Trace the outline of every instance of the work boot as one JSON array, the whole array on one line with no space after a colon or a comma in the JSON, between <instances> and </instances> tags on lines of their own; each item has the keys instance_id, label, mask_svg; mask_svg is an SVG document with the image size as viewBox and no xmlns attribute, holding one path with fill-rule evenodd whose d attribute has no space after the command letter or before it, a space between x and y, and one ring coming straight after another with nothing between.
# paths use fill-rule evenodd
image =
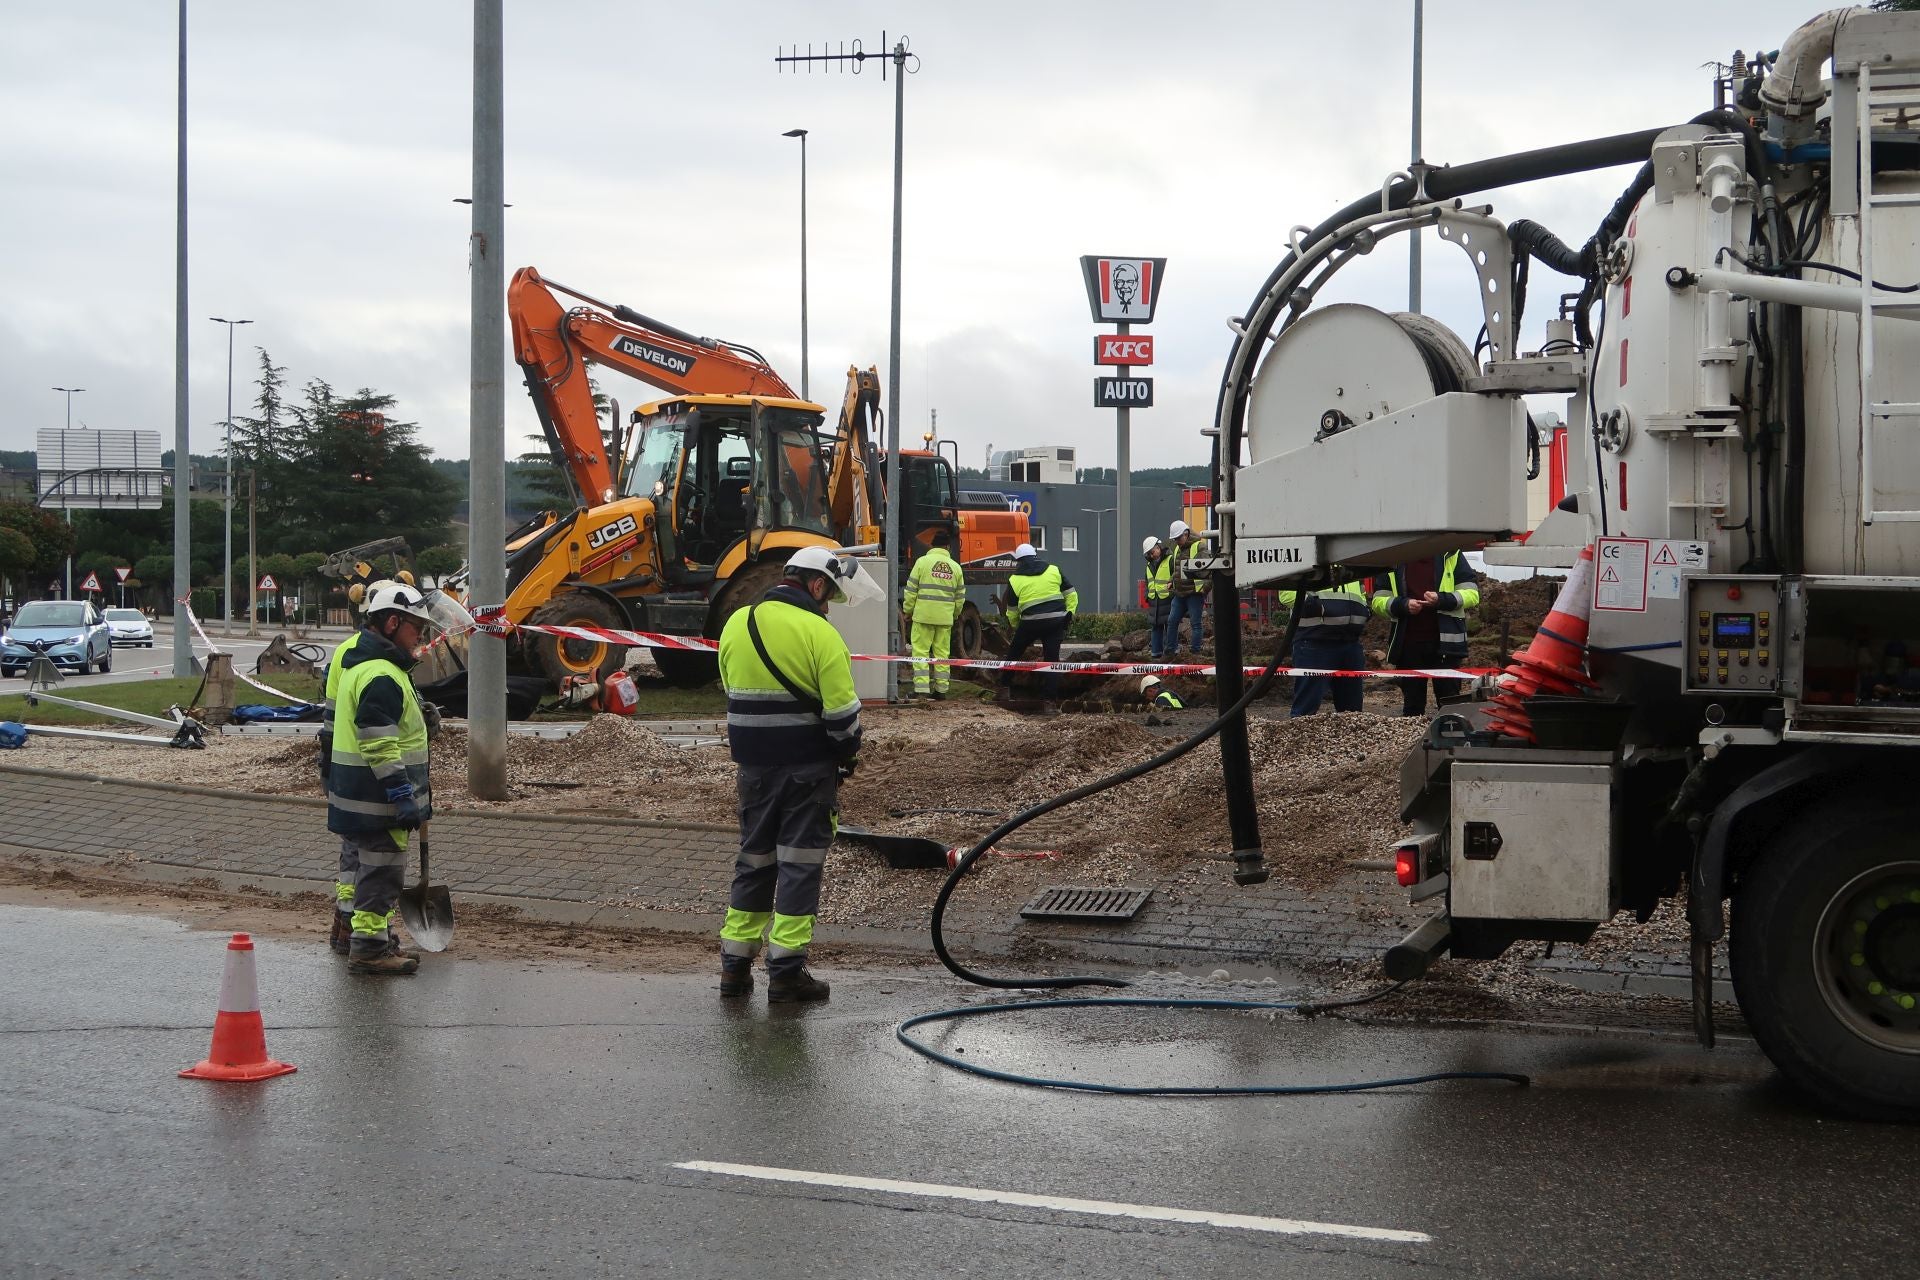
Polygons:
<instances>
[{"instance_id":1,"label":"work boot","mask_svg":"<svg viewBox=\"0 0 1920 1280\"><path fill-rule=\"evenodd\" d=\"M934 701L946 701L948 696L947 691L943 690L936 690L930 695Z\"/></svg>"},{"instance_id":2,"label":"work boot","mask_svg":"<svg viewBox=\"0 0 1920 1280\"><path fill-rule=\"evenodd\" d=\"M829 997L831 984L815 978L805 967L770 977L767 998L769 1003L826 1001Z\"/></svg>"},{"instance_id":3,"label":"work boot","mask_svg":"<svg viewBox=\"0 0 1920 1280\"><path fill-rule=\"evenodd\" d=\"M751 964L733 968L723 962L720 977L720 995L724 998L746 997L752 993L755 984Z\"/></svg>"},{"instance_id":4,"label":"work boot","mask_svg":"<svg viewBox=\"0 0 1920 1280\"><path fill-rule=\"evenodd\" d=\"M332 951L342 956L349 955L352 931L350 915L335 910L333 916L328 943Z\"/></svg>"},{"instance_id":5,"label":"work boot","mask_svg":"<svg viewBox=\"0 0 1920 1280\"><path fill-rule=\"evenodd\" d=\"M419 968L418 956L387 950L378 953L354 955L349 958L349 972L379 975L410 975Z\"/></svg>"}]
</instances>

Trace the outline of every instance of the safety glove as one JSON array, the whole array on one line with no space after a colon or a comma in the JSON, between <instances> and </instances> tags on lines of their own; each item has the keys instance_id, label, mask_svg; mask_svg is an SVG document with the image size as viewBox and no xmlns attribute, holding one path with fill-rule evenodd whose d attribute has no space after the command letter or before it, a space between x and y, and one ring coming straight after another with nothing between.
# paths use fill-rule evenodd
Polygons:
<instances>
[{"instance_id":1,"label":"safety glove","mask_svg":"<svg viewBox=\"0 0 1920 1280\"><path fill-rule=\"evenodd\" d=\"M396 809L395 825L410 830L418 829L422 824L423 818L413 783L403 780L389 785L386 790L386 798Z\"/></svg>"}]
</instances>

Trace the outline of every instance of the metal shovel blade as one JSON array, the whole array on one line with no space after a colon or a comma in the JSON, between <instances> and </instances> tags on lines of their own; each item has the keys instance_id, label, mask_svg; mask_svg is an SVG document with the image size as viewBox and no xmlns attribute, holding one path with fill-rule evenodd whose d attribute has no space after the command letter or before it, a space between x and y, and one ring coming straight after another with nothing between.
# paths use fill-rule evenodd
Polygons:
<instances>
[{"instance_id":1,"label":"metal shovel blade","mask_svg":"<svg viewBox=\"0 0 1920 1280\"><path fill-rule=\"evenodd\" d=\"M902 870L925 869L945 869L947 865L947 846L929 838L881 833L842 824L838 828L838 837L863 843L881 853L890 868Z\"/></svg>"},{"instance_id":2,"label":"metal shovel blade","mask_svg":"<svg viewBox=\"0 0 1920 1280\"><path fill-rule=\"evenodd\" d=\"M449 889L443 885L430 885L429 880L429 849L427 837L423 828L420 841L421 867L419 884L401 889L397 904L400 915L416 944L425 951L440 953L447 948L453 937L455 925L454 912Z\"/></svg>"}]
</instances>

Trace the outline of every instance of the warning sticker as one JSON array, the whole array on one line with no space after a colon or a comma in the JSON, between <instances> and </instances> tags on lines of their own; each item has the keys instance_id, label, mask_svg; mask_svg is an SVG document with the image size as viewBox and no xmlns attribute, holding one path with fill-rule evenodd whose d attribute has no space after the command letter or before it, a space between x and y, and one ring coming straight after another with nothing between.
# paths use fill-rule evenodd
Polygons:
<instances>
[{"instance_id":1,"label":"warning sticker","mask_svg":"<svg viewBox=\"0 0 1920 1280\"><path fill-rule=\"evenodd\" d=\"M1594 609L1601 610L1645 612L1647 605L1650 542L1645 539L1619 538L1602 538L1597 540Z\"/></svg>"},{"instance_id":2,"label":"warning sticker","mask_svg":"<svg viewBox=\"0 0 1920 1280\"><path fill-rule=\"evenodd\" d=\"M1652 542L1647 592L1650 599L1680 599L1683 578L1686 574L1704 572L1708 566L1708 551L1705 543L1691 540L1658 540Z\"/></svg>"}]
</instances>

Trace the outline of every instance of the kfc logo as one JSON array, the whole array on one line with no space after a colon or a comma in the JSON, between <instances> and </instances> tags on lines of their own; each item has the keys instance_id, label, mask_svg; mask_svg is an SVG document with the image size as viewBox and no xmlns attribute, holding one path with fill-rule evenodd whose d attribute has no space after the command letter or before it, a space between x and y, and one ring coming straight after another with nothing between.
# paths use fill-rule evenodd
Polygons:
<instances>
[{"instance_id":1,"label":"kfc logo","mask_svg":"<svg viewBox=\"0 0 1920 1280\"><path fill-rule=\"evenodd\" d=\"M1148 335L1097 334L1095 364L1102 365L1145 366L1153 364L1153 337Z\"/></svg>"},{"instance_id":2,"label":"kfc logo","mask_svg":"<svg viewBox=\"0 0 1920 1280\"><path fill-rule=\"evenodd\" d=\"M1164 276L1166 259L1144 259L1086 256L1081 261L1093 317L1096 322L1150 323L1153 317L1160 283Z\"/></svg>"}]
</instances>

